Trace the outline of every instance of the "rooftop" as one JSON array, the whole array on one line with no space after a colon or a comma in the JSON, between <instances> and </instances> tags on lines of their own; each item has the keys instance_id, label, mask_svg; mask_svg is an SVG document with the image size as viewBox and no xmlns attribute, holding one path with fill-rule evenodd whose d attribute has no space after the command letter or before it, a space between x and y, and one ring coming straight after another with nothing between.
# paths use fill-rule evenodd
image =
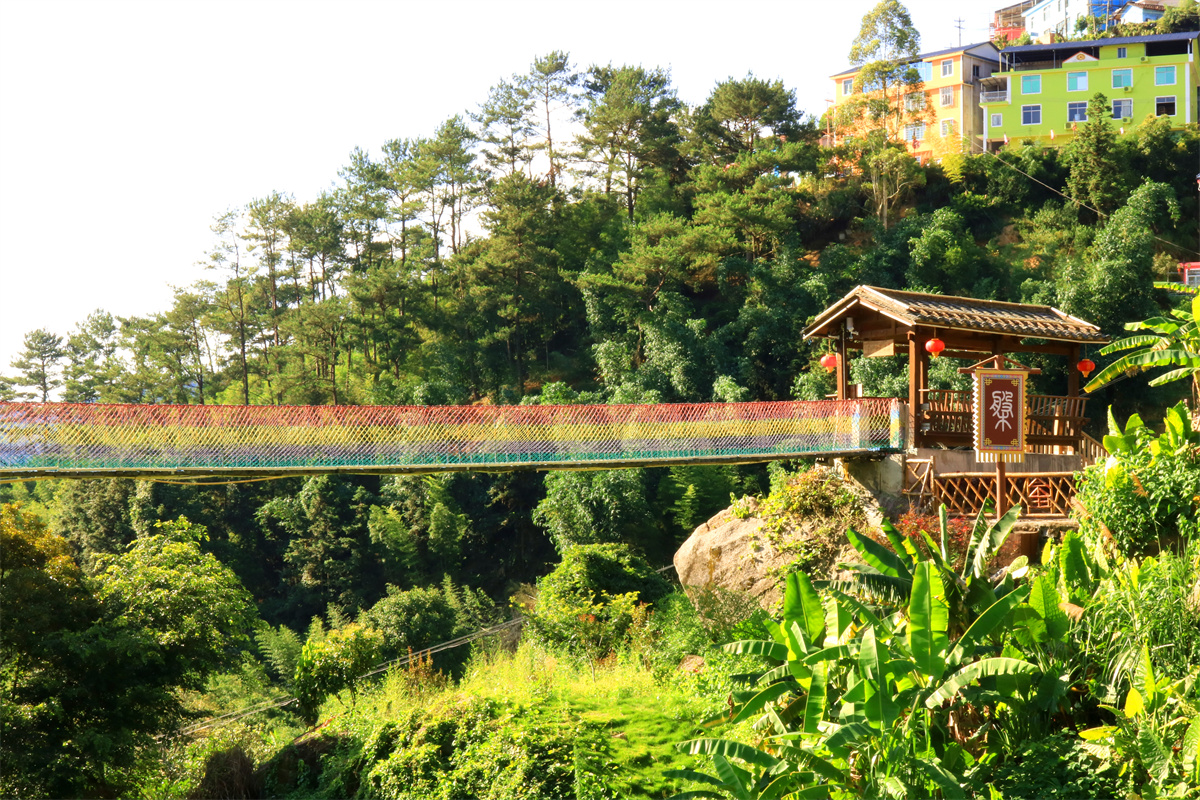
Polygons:
<instances>
[{"instance_id":1,"label":"rooftop","mask_svg":"<svg viewBox=\"0 0 1200 800\"><path fill-rule=\"evenodd\" d=\"M1048 44L1027 45L1006 47L1000 52L1005 55L1014 54L1050 53L1055 51L1068 50L1077 51L1081 49L1115 45L1125 45L1143 43L1156 43L1178 41L1183 41L1200 38L1200 32L1193 31L1176 33L1139 36L1105 38L1090 40L1082 40L1060 41Z\"/></svg>"},{"instance_id":2,"label":"rooftop","mask_svg":"<svg viewBox=\"0 0 1200 800\"><path fill-rule=\"evenodd\" d=\"M830 335L829 325L858 305L910 327L921 325L975 333L998 334L1019 338L1034 338L1079 343L1100 343L1109 341L1098 327L1052 307L911 292L870 286L859 286L824 311L804 332L805 338Z\"/></svg>"},{"instance_id":3,"label":"rooftop","mask_svg":"<svg viewBox=\"0 0 1200 800\"><path fill-rule=\"evenodd\" d=\"M984 41L976 43L925 53L919 54L912 63L970 50L977 47L985 46L990 46L998 53L999 51L991 41ZM850 67L829 77L836 78L841 76L855 74L861 70L861 66L856 67ZM986 60L998 61L998 58L991 58Z\"/></svg>"}]
</instances>

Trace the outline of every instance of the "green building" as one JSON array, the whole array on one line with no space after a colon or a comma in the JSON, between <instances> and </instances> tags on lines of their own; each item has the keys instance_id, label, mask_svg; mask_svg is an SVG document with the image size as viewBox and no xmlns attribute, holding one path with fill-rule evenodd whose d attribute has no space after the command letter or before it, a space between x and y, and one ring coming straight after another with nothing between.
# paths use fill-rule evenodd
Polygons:
<instances>
[{"instance_id":1,"label":"green building","mask_svg":"<svg viewBox=\"0 0 1200 800\"><path fill-rule=\"evenodd\" d=\"M1031 138L1057 144L1069 141L1078 125L1086 121L1088 102L1098 91L1107 97L1114 126L1133 128L1148 115L1169 116L1175 129L1197 121L1197 108L1200 103L1200 77L1195 53L1200 32L1177 33L1011 47L1000 52L1000 72L981 80L980 104L983 109L983 146L996 152L1006 141Z\"/></svg>"}]
</instances>

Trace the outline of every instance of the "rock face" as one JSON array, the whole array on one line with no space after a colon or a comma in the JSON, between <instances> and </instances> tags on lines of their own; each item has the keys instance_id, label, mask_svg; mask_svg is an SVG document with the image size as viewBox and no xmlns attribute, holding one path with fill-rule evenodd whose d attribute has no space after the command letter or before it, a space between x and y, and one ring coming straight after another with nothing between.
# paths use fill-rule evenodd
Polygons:
<instances>
[{"instance_id":1,"label":"rock face","mask_svg":"<svg viewBox=\"0 0 1200 800\"><path fill-rule=\"evenodd\" d=\"M719 587L749 594L767 608L779 598L778 580L771 576L772 568L783 568L786 563L784 557L776 553L758 535L764 520L752 515L743 519L735 516L731 509L725 509L697 528L675 554L673 561L681 583L686 587Z\"/></svg>"}]
</instances>

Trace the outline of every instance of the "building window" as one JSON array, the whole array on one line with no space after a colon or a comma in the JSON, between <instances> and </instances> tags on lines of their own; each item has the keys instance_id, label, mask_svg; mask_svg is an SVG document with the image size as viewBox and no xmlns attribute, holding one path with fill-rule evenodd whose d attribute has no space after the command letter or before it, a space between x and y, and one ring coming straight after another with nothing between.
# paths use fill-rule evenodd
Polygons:
<instances>
[{"instance_id":1,"label":"building window","mask_svg":"<svg viewBox=\"0 0 1200 800\"><path fill-rule=\"evenodd\" d=\"M941 60L941 75L944 77L953 75L953 60Z\"/></svg>"},{"instance_id":2,"label":"building window","mask_svg":"<svg viewBox=\"0 0 1200 800\"><path fill-rule=\"evenodd\" d=\"M1159 66L1155 68L1155 85L1175 85L1176 81L1176 67L1172 65L1170 66Z\"/></svg>"},{"instance_id":3,"label":"building window","mask_svg":"<svg viewBox=\"0 0 1200 800\"><path fill-rule=\"evenodd\" d=\"M1067 122L1087 122L1087 102L1070 102L1068 105L1068 111Z\"/></svg>"},{"instance_id":4,"label":"building window","mask_svg":"<svg viewBox=\"0 0 1200 800\"><path fill-rule=\"evenodd\" d=\"M919 62L910 66L916 71L920 80L926 82L930 81L932 77L932 64L929 62Z\"/></svg>"},{"instance_id":5,"label":"building window","mask_svg":"<svg viewBox=\"0 0 1200 800\"><path fill-rule=\"evenodd\" d=\"M1041 75L1028 75L1021 77L1021 88L1022 94L1041 94Z\"/></svg>"},{"instance_id":6,"label":"building window","mask_svg":"<svg viewBox=\"0 0 1200 800\"><path fill-rule=\"evenodd\" d=\"M1117 49L1117 59L1123 59L1128 57L1127 47L1123 46L1119 46Z\"/></svg>"},{"instance_id":7,"label":"building window","mask_svg":"<svg viewBox=\"0 0 1200 800\"><path fill-rule=\"evenodd\" d=\"M1080 91L1086 91L1088 88L1088 72L1071 72L1067 74L1067 91L1071 92Z\"/></svg>"},{"instance_id":8,"label":"building window","mask_svg":"<svg viewBox=\"0 0 1200 800\"><path fill-rule=\"evenodd\" d=\"M1155 116L1174 116L1176 113L1176 100L1175 96L1167 96L1165 97L1156 97L1155 104Z\"/></svg>"},{"instance_id":9,"label":"building window","mask_svg":"<svg viewBox=\"0 0 1200 800\"><path fill-rule=\"evenodd\" d=\"M954 128L955 124L954 120L943 120L941 123L941 137L948 137L954 135Z\"/></svg>"},{"instance_id":10,"label":"building window","mask_svg":"<svg viewBox=\"0 0 1200 800\"><path fill-rule=\"evenodd\" d=\"M909 142L922 141L925 137L925 123L918 123L916 124L905 126L905 141Z\"/></svg>"},{"instance_id":11,"label":"building window","mask_svg":"<svg viewBox=\"0 0 1200 800\"><path fill-rule=\"evenodd\" d=\"M1026 105L1022 106L1022 125L1036 125L1041 124L1041 104L1036 105Z\"/></svg>"},{"instance_id":12,"label":"building window","mask_svg":"<svg viewBox=\"0 0 1200 800\"><path fill-rule=\"evenodd\" d=\"M954 92L953 87L942 87L940 90L940 105L943 107L952 106L954 103Z\"/></svg>"},{"instance_id":13,"label":"building window","mask_svg":"<svg viewBox=\"0 0 1200 800\"><path fill-rule=\"evenodd\" d=\"M1112 118L1115 120L1132 118L1132 99L1123 99L1112 101Z\"/></svg>"},{"instance_id":14,"label":"building window","mask_svg":"<svg viewBox=\"0 0 1200 800\"><path fill-rule=\"evenodd\" d=\"M1116 69L1112 70L1112 88L1123 88L1132 86L1132 70L1128 68L1123 69Z\"/></svg>"},{"instance_id":15,"label":"building window","mask_svg":"<svg viewBox=\"0 0 1200 800\"><path fill-rule=\"evenodd\" d=\"M853 78L849 78L847 79L843 79L842 84L842 95L848 95L852 94L853 90Z\"/></svg>"},{"instance_id":16,"label":"building window","mask_svg":"<svg viewBox=\"0 0 1200 800\"><path fill-rule=\"evenodd\" d=\"M977 79L981 76L980 66L976 64L977 65L972 65L972 77Z\"/></svg>"},{"instance_id":17,"label":"building window","mask_svg":"<svg viewBox=\"0 0 1200 800\"><path fill-rule=\"evenodd\" d=\"M922 110L925 106L925 96L923 92L913 92L905 94L905 107L907 111L913 112Z\"/></svg>"},{"instance_id":18,"label":"building window","mask_svg":"<svg viewBox=\"0 0 1200 800\"><path fill-rule=\"evenodd\" d=\"M999 113L994 113L990 115L990 126L994 128L1002 126L1003 122L1003 115Z\"/></svg>"}]
</instances>

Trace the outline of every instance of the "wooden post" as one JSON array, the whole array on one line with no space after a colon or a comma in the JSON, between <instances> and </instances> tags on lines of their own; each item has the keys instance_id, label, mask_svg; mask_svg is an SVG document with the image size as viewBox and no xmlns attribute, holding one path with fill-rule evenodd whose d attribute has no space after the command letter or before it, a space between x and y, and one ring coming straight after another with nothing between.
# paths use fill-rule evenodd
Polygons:
<instances>
[{"instance_id":1,"label":"wooden post","mask_svg":"<svg viewBox=\"0 0 1200 800\"><path fill-rule=\"evenodd\" d=\"M911 447L916 448L920 447L922 442L921 433L919 428L921 417L919 409L920 395L918 390L919 384L919 344L915 329L907 332L909 361L909 392L908 396L909 412L909 426L911 437Z\"/></svg>"},{"instance_id":2,"label":"wooden post","mask_svg":"<svg viewBox=\"0 0 1200 800\"><path fill-rule=\"evenodd\" d=\"M836 388L838 400L845 400L849 399L848 392L848 374L847 351L844 331L838 338L838 344L836 374Z\"/></svg>"},{"instance_id":3,"label":"wooden post","mask_svg":"<svg viewBox=\"0 0 1200 800\"><path fill-rule=\"evenodd\" d=\"M1079 346L1075 344L1070 351L1070 362L1068 366L1068 387L1067 392L1068 396L1073 397L1079 396L1080 388L1080 378L1081 374L1075 365L1080 361L1080 354L1081 350Z\"/></svg>"},{"instance_id":4,"label":"wooden post","mask_svg":"<svg viewBox=\"0 0 1200 800\"><path fill-rule=\"evenodd\" d=\"M997 522L1008 510L1007 493L1006 462L998 459L996 463L996 487L997 491L996 516Z\"/></svg>"}]
</instances>

